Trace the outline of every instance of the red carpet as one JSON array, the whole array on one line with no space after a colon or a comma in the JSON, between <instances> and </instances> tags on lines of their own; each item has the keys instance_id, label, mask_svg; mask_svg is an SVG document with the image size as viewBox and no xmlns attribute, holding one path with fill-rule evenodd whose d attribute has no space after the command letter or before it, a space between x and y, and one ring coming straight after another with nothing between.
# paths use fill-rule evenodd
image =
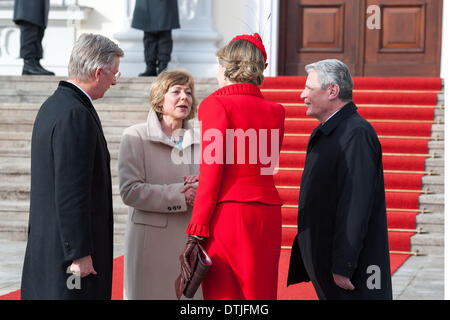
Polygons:
<instances>
[{"instance_id":1,"label":"red carpet","mask_svg":"<svg viewBox=\"0 0 450 320\"><path fill-rule=\"evenodd\" d=\"M383 151L384 178L385 182L391 265L392 274L409 258L410 240L416 226L415 219L417 214L418 200L422 187L421 181L424 169L424 162L427 157L431 126L434 120L434 114L437 97L437 91L441 90L441 78L368 78L354 77L355 86L354 99L358 107L358 112L371 123L379 136ZM262 87L264 96L268 99L282 104L286 107L285 137L281 152L279 164L280 169L274 178L284 203L282 210L283 236L279 270L278 299L312 300L317 298L311 283L294 285L287 288L286 284L290 253L290 246L297 231L297 207L300 181L305 160L305 151L310 133L319 124L316 120L306 116L306 106L300 98L300 91L304 88L306 77L267 77ZM114 268L112 300L123 300L123 256L114 260ZM1 296L0 300L18 299L20 295L18 290L7 295Z\"/></svg>"},{"instance_id":2,"label":"red carpet","mask_svg":"<svg viewBox=\"0 0 450 320\"><path fill-rule=\"evenodd\" d=\"M282 270L283 266L289 266L290 250L285 250L281 250L280 265L278 288L278 300L317 300L317 296L311 282L292 285L286 288L287 278L287 273ZM390 254L391 269L391 273L393 273L405 262L408 257L407 255L399 254Z\"/></svg>"},{"instance_id":3,"label":"red carpet","mask_svg":"<svg viewBox=\"0 0 450 320\"><path fill-rule=\"evenodd\" d=\"M124 256L119 257L114 259L113 270L113 279L112 296L112 300L123 300L123 270ZM17 290L2 296L0 296L0 300L20 300L20 290Z\"/></svg>"},{"instance_id":4,"label":"red carpet","mask_svg":"<svg viewBox=\"0 0 450 320\"><path fill-rule=\"evenodd\" d=\"M404 105L436 105L437 97L436 93L424 92L419 93L405 92L399 92L394 94L382 92L354 92L353 96L355 104L381 104ZM290 103L299 102L300 90L298 91L268 91L263 94L267 99L281 103Z\"/></svg>"},{"instance_id":5,"label":"red carpet","mask_svg":"<svg viewBox=\"0 0 450 320\"><path fill-rule=\"evenodd\" d=\"M392 120L413 121L420 123L420 121L432 121L434 118L434 108L426 107L412 107L408 108L403 106L393 106L395 105L387 106L381 105L375 106L358 104L358 112L365 118L369 120L375 120L379 122L383 120L387 120L392 121ZM306 105L302 104L287 104L288 102L282 104L284 104L286 108L286 118L304 118L304 121L308 121L317 122L317 121L306 116ZM296 94L298 100L300 95L301 94Z\"/></svg>"},{"instance_id":6,"label":"red carpet","mask_svg":"<svg viewBox=\"0 0 450 320\"><path fill-rule=\"evenodd\" d=\"M442 82L441 78L410 78L392 77L388 78L372 77L353 77L355 91L360 90L428 90L437 91L441 90L441 86ZM266 77L262 86L263 89L291 89L298 90L304 88L306 81L306 77L292 76L286 76L282 77Z\"/></svg>"},{"instance_id":7,"label":"red carpet","mask_svg":"<svg viewBox=\"0 0 450 320\"><path fill-rule=\"evenodd\" d=\"M409 257L411 236L415 234L418 199L421 193L425 158L428 158L428 146L437 98L437 92L441 90L441 78L361 78L355 77L354 81L355 87L354 100L358 107L358 112L371 123L378 135L382 146L384 175L386 194L389 245L391 253L391 273L395 272ZM306 116L306 106L300 98L301 91L305 86L306 77L277 77L266 78L262 88L264 96L270 100L283 104L286 108L285 135L279 162L279 170L275 177L276 184L284 203L282 214L283 231L282 242L283 248L280 260L278 295L279 299L318 299L310 283L294 285L287 288L286 284L290 253L290 247L297 231L297 207L300 181L305 161L307 143L311 132L318 125L318 121Z\"/></svg>"}]
</instances>

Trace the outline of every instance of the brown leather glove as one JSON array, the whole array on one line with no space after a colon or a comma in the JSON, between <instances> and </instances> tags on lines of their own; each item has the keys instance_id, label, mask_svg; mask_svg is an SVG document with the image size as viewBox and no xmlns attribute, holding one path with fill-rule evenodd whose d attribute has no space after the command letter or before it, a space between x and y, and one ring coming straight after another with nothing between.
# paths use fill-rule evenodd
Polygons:
<instances>
[{"instance_id":1,"label":"brown leather glove","mask_svg":"<svg viewBox=\"0 0 450 320\"><path fill-rule=\"evenodd\" d=\"M188 235L188 239L185 248L180 256L181 270L181 282L186 283L190 280L192 272L190 264L190 256L196 245L202 242L203 238L196 236Z\"/></svg>"}]
</instances>

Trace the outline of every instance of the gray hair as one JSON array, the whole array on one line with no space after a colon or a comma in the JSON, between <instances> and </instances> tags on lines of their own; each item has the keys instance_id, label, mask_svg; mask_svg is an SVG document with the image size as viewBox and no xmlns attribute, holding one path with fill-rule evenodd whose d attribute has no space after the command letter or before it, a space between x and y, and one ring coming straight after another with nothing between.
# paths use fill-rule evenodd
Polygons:
<instances>
[{"instance_id":1,"label":"gray hair","mask_svg":"<svg viewBox=\"0 0 450 320\"><path fill-rule=\"evenodd\" d=\"M340 91L338 97L340 99L343 101L349 101L353 99L352 93L353 87L353 81L350 72L348 68L344 63L339 60L335 59L326 59L305 66L305 69L308 74L312 71L316 71L318 75L318 81L322 89L325 89L329 86L333 84L338 84Z\"/></svg>"},{"instance_id":2,"label":"gray hair","mask_svg":"<svg viewBox=\"0 0 450 320\"><path fill-rule=\"evenodd\" d=\"M119 46L106 37L96 34L85 34L80 35L73 48L68 67L69 78L75 78L82 81L88 80L99 66L105 69L110 69L114 67L115 57L123 57L124 53L122 49L118 47Z\"/></svg>"}]
</instances>

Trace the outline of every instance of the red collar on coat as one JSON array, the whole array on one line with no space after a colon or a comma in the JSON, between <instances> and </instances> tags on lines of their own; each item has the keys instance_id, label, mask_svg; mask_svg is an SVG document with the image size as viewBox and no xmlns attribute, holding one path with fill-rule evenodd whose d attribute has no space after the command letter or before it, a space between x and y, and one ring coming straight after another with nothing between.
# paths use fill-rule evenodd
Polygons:
<instances>
[{"instance_id":1,"label":"red collar on coat","mask_svg":"<svg viewBox=\"0 0 450 320\"><path fill-rule=\"evenodd\" d=\"M235 84L232 84L221 88L214 92L212 95L216 96L233 95L253 95L258 97L263 98L263 96L258 86L255 85L250 83L239 83Z\"/></svg>"}]
</instances>

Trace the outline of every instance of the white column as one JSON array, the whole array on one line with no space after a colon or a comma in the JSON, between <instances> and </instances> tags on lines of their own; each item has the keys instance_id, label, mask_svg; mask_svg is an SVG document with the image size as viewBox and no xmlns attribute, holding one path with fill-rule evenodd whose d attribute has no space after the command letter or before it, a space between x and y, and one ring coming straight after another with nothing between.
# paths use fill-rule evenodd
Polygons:
<instances>
[{"instance_id":1,"label":"white column","mask_svg":"<svg viewBox=\"0 0 450 320\"><path fill-rule=\"evenodd\" d=\"M75 31L79 23L87 19L91 11L90 8L76 6L76 0L66 0L66 2L59 0L51 0L51 6L49 14L48 23L42 43L44 51L44 56L41 63L44 67L59 76L67 76L67 67L73 45L75 41ZM4 3L0 8L0 75L20 75L22 71L23 61L19 56L20 50L20 29L12 22L13 14L13 2L1 1Z\"/></svg>"},{"instance_id":2,"label":"white column","mask_svg":"<svg viewBox=\"0 0 450 320\"><path fill-rule=\"evenodd\" d=\"M214 1L208 0L178 0L181 29L173 30L174 46L171 67L176 68L183 68L189 70L195 77L215 77L217 72L217 58L215 54L218 48L217 43L221 40L221 36L217 33L213 26L213 5Z\"/></svg>"},{"instance_id":3,"label":"white column","mask_svg":"<svg viewBox=\"0 0 450 320\"><path fill-rule=\"evenodd\" d=\"M268 62L268 66L264 74L266 76L276 76L278 67L278 41L279 33L278 35L279 15L279 0L247 0L246 13L246 19L251 33L258 32L261 36L266 49Z\"/></svg>"},{"instance_id":4,"label":"white column","mask_svg":"<svg viewBox=\"0 0 450 320\"><path fill-rule=\"evenodd\" d=\"M217 70L217 60L215 54L217 50L217 42L221 39L219 34L213 28L213 0L178 0L180 22L181 28L172 31L174 43L169 69L180 68L186 69L192 73L195 77L215 77ZM117 39L121 48L125 51L125 56L121 61L121 72L126 76L136 76L145 70L144 52L143 43L143 31L131 28L131 22L135 1L133 0L126 0L124 3L124 29L120 32L113 35Z\"/></svg>"},{"instance_id":5,"label":"white column","mask_svg":"<svg viewBox=\"0 0 450 320\"><path fill-rule=\"evenodd\" d=\"M121 59L120 70L124 76L131 77L137 76L139 73L144 72L146 67L144 59L143 31L131 28L131 23L135 4L135 0L123 0L123 17L122 21L123 27L122 31L114 34L114 38L119 41L119 46L124 50L125 56Z\"/></svg>"}]
</instances>

